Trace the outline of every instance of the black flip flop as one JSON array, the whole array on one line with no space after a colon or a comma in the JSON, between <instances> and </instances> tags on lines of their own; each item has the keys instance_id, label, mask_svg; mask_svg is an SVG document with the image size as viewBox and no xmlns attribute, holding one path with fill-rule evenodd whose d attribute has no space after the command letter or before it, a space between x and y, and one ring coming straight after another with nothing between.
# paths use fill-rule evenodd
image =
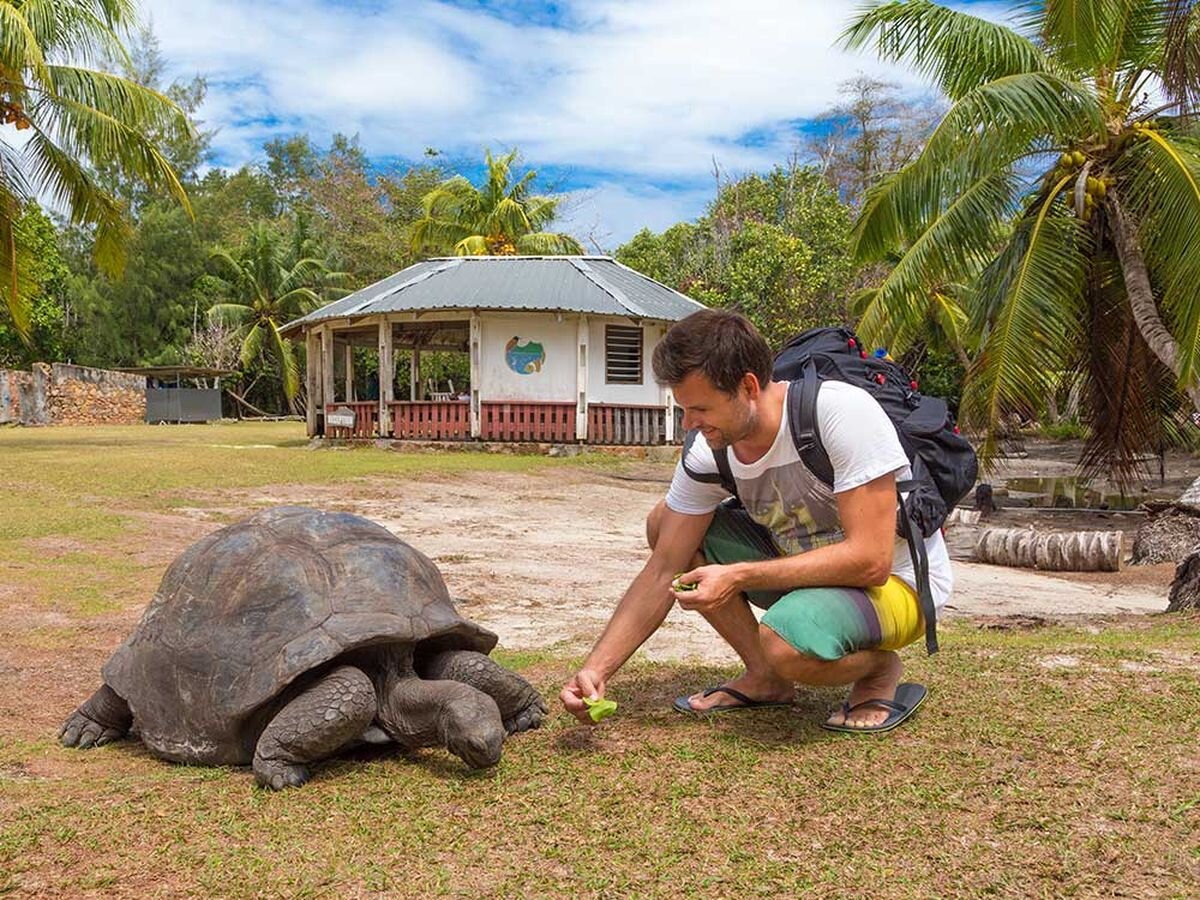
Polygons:
<instances>
[{"instance_id":1,"label":"black flip flop","mask_svg":"<svg viewBox=\"0 0 1200 900\"><path fill-rule=\"evenodd\" d=\"M704 715L721 712L754 709L786 707L792 706L790 701L757 700L750 697L738 690L724 685L718 685L704 690L702 694L705 698L719 692L727 694L735 699L738 703L720 705L703 709L693 708L688 700L690 695L677 697L674 702L674 708L678 711L694 715Z\"/></svg>"},{"instance_id":2,"label":"black flip flop","mask_svg":"<svg viewBox=\"0 0 1200 900\"><path fill-rule=\"evenodd\" d=\"M827 730L850 733L876 733L890 731L907 720L926 699L928 692L924 686L916 683L903 683L898 686L894 701L880 698L866 700L851 706L843 703L842 710L845 715L869 707L881 707L890 711L888 717L879 725L858 727L843 724L839 725L822 722L821 727Z\"/></svg>"}]
</instances>

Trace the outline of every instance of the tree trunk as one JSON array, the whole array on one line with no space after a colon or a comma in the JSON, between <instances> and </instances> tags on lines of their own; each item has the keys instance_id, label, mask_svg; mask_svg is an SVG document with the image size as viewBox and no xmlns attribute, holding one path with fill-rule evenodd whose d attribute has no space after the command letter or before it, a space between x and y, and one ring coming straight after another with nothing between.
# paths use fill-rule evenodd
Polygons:
<instances>
[{"instance_id":1,"label":"tree trunk","mask_svg":"<svg viewBox=\"0 0 1200 900\"><path fill-rule=\"evenodd\" d=\"M1188 609L1200 609L1200 552L1193 552L1183 559L1177 566L1169 594L1168 612L1176 612Z\"/></svg>"},{"instance_id":2,"label":"tree trunk","mask_svg":"<svg viewBox=\"0 0 1200 900\"><path fill-rule=\"evenodd\" d=\"M1178 379L1180 375L1179 352L1177 343L1163 324L1157 309L1145 262L1133 227L1126 219L1116 194L1110 189L1107 195L1107 204L1113 228L1114 239L1133 316L1140 333L1153 353ZM1200 387L1193 382L1186 386L1185 390L1195 409L1200 411Z\"/></svg>"},{"instance_id":3,"label":"tree trunk","mask_svg":"<svg viewBox=\"0 0 1200 900\"><path fill-rule=\"evenodd\" d=\"M1120 571L1122 533L1105 531L1040 533L1027 529L988 528L982 532L975 547L975 559L981 562L1053 571Z\"/></svg>"}]
</instances>

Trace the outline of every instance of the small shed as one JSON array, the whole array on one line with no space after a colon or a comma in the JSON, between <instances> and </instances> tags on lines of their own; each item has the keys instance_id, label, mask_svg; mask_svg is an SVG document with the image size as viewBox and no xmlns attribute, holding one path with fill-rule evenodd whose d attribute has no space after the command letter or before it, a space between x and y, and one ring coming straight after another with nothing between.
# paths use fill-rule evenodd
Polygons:
<instances>
[{"instance_id":1,"label":"small shed","mask_svg":"<svg viewBox=\"0 0 1200 900\"><path fill-rule=\"evenodd\" d=\"M654 349L672 323L704 308L701 304L605 256L471 256L425 260L292 322L282 329L283 336L305 342L308 434L356 438L389 437L400 439L575 442L636 445L674 443L681 436L671 392L655 383L649 363ZM422 391L421 353L448 350L468 355L470 384L428 396ZM378 400L355 397L354 348L370 348L380 362ZM396 352L410 351L409 397L395 397Z\"/></svg>"},{"instance_id":2,"label":"small shed","mask_svg":"<svg viewBox=\"0 0 1200 900\"><path fill-rule=\"evenodd\" d=\"M220 420L222 416L221 387L219 379L237 374L235 370L190 366L150 366L117 369L122 372L141 376L146 379L146 404L145 421L152 424L169 423L200 423Z\"/></svg>"}]
</instances>

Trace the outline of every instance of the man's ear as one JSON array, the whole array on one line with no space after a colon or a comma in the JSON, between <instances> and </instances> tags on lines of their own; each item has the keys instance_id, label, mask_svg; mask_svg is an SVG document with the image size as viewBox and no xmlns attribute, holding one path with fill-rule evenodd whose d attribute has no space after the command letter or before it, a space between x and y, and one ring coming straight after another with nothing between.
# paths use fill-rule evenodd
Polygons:
<instances>
[{"instance_id":1,"label":"man's ear","mask_svg":"<svg viewBox=\"0 0 1200 900\"><path fill-rule=\"evenodd\" d=\"M752 373L746 373L743 377L740 386L746 393L748 399L752 401L757 400L761 392L762 388L756 375Z\"/></svg>"}]
</instances>

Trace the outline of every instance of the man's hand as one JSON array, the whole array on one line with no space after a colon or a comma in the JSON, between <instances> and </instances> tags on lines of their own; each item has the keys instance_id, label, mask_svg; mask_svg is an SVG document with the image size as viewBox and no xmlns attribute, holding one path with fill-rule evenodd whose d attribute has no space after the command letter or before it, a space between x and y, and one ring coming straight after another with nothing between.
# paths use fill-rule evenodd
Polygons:
<instances>
[{"instance_id":1,"label":"man's hand","mask_svg":"<svg viewBox=\"0 0 1200 900\"><path fill-rule=\"evenodd\" d=\"M584 668L574 676L564 687L560 693L560 699L565 709L584 724L595 725L594 720L589 716L587 707L582 698L599 699L604 698L605 683L598 673Z\"/></svg>"},{"instance_id":2,"label":"man's hand","mask_svg":"<svg viewBox=\"0 0 1200 900\"><path fill-rule=\"evenodd\" d=\"M737 597L742 589L735 567L730 565L706 565L679 575L676 582L682 585L696 584L695 588L688 590L677 590L672 588L672 595L682 608L703 613L716 610Z\"/></svg>"}]
</instances>

